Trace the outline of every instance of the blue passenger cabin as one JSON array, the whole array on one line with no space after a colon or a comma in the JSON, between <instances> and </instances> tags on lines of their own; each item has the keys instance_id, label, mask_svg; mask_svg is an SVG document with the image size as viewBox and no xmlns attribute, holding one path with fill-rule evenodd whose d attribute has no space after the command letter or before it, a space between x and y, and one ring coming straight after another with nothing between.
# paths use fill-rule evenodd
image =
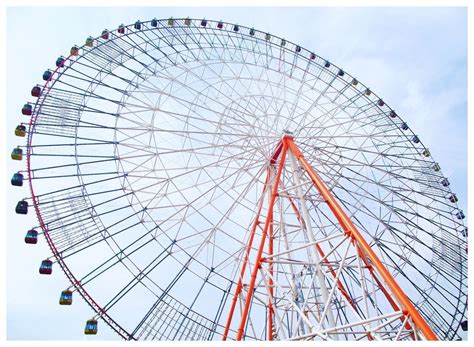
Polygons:
<instances>
[{"instance_id":1,"label":"blue passenger cabin","mask_svg":"<svg viewBox=\"0 0 474 347\"><path fill-rule=\"evenodd\" d=\"M16 160L17 160L21 161L23 156L23 151L19 146L15 148L12 151L11 155L11 159Z\"/></svg>"},{"instance_id":2,"label":"blue passenger cabin","mask_svg":"<svg viewBox=\"0 0 474 347\"><path fill-rule=\"evenodd\" d=\"M301 51L301 47L300 46L296 46L295 51L296 53L300 53Z\"/></svg>"},{"instance_id":3,"label":"blue passenger cabin","mask_svg":"<svg viewBox=\"0 0 474 347\"><path fill-rule=\"evenodd\" d=\"M64 67L65 59L63 56L59 56L61 57L58 57L55 63L56 66L60 68ZM44 77L43 78L44 80Z\"/></svg>"},{"instance_id":4,"label":"blue passenger cabin","mask_svg":"<svg viewBox=\"0 0 474 347\"><path fill-rule=\"evenodd\" d=\"M256 35L255 34L255 30L256 29L252 28L249 30L249 34L252 36Z\"/></svg>"},{"instance_id":5,"label":"blue passenger cabin","mask_svg":"<svg viewBox=\"0 0 474 347\"><path fill-rule=\"evenodd\" d=\"M457 212L456 215L457 219L461 220L465 218L465 213L464 215L463 210L462 212L461 210Z\"/></svg>"},{"instance_id":6,"label":"blue passenger cabin","mask_svg":"<svg viewBox=\"0 0 474 347\"><path fill-rule=\"evenodd\" d=\"M39 97L41 94L41 87L37 86L34 86L31 91L31 95L34 97Z\"/></svg>"},{"instance_id":7,"label":"blue passenger cabin","mask_svg":"<svg viewBox=\"0 0 474 347\"><path fill-rule=\"evenodd\" d=\"M19 124L15 129L15 135L19 137L25 137L26 133L26 126L22 124Z\"/></svg>"},{"instance_id":8,"label":"blue passenger cabin","mask_svg":"<svg viewBox=\"0 0 474 347\"><path fill-rule=\"evenodd\" d=\"M20 201L19 201L16 206L15 211L18 214L22 214L26 215L28 212L28 202L24 200Z\"/></svg>"},{"instance_id":9,"label":"blue passenger cabin","mask_svg":"<svg viewBox=\"0 0 474 347\"><path fill-rule=\"evenodd\" d=\"M469 321L465 320L463 321L462 321L460 325L461 325L461 329L464 331L468 331L468 322Z\"/></svg>"},{"instance_id":10,"label":"blue passenger cabin","mask_svg":"<svg viewBox=\"0 0 474 347\"><path fill-rule=\"evenodd\" d=\"M27 103L26 105L25 103L22 109L22 114L24 115L28 115L28 116L32 115L33 109L32 105Z\"/></svg>"},{"instance_id":11,"label":"blue passenger cabin","mask_svg":"<svg viewBox=\"0 0 474 347\"><path fill-rule=\"evenodd\" d=\"M138 20L137 20L134 25L134 27L136 30L140 30L141 29L141 25L142 25L140 21Z\"/></svg>"},{"instance_id":12,"label":"blue passenger cabin","mask_svg":"<svg viewBox=\"0 0 474 347\"><path fill-rule=\"evenodd\" d=\"M26 235L25 238L25 243L30 244L37 244L38 238L38 233L36 230L32 229L30 230L28 230Z\"/></svg>"},{"instance_id":13,"label":"blue passenger cabin","mask_svg":"<svg viewBox=\"0 0 474 347\"><path fill-rule=\"evenodd\" d=\"M49 275L52 273L52 261L48 259L42 261L40 266L39 271L40 274Z\"/></svg>"},{"instance_id":14,"label":"blue passenger cabin","mask_svg":"<svg viewBox=\"0 0 474 347\"><path fill-rule=\"evenodd\" d=\"M401 126L401 129L404 130L408 130L409 127L408 127L407 123L403 122Z\"/></svg>"},{"instance_id":15,"label":"blue passenger cabin","mask_svg":"<svg viewBox=\"0 0 474 347\"><path fill-rule=\"evenodd\" d=\"M52 72L50 70L46 70L43 74L42 79L43 77L44 82L45 81L51 80L50 79L52 75Z\"/></svg>"},{"instance_id":16,"label":"blue passenger cabin","mask_svg":"<svg viewBox=\"0 0 474 347\"><path fill-rule=\"evenodd\" d=\"M23 184L24 175L18 172L16 173L15 173L11 179L11 184L14 186L22 186Z\"/></svg>"},{"instance_id":17,"label":"blue passenger cabin","mask_svg":"<svg viewBox=\"0 0 474 347\"><path fill-rule=\"evenodd\" d=\"M460 232L463 237L467 237L468 235L468 227L464 227Z\"/></svg>"},{"instance_id":18,"label":"blue passenger cabin","mask_svg":"<svg viewBox=\"0 0 474 347\"><path fill-rule=\"evenodd\" d=\"M442 179L441 183L444 187L448 187L450 184L449 180L447 178L443 178L443 181Z\"/></svg>"},{"instance_id":19,"label":"blue passenger cabin","mask_svg":"<svg viewBox=\"0 0 474 347\"><path fill-rule=\"evenodd\" d=\"M316 54L315 53L311 53L310 55L310 59L313 60L316 58Z\"/></svg>"},{"instance_id":20,"label":"blue passenger cabin","mask_svg":"<svg viewBox=\"0 0 474 347\"><path fill-rule=\"evenodd\" d=\"M339 69L338 74L339 77L343 77L345 73L344 72L342 69Z\"/></svg>"},{"instance_id":21,"label":"blue passenger cabin","mask_svg":"<svg viewBox=\"0 0 474 347\"><path fill-rule=\"evenodd\" d=\"M84 334L89 335L96 335L97 333L97 320L93 319L91 319L86 322L85 330L84 328Z\"/></svg>"},{"instance_id":22,"label":"blue passenger cabin","mask_svg":"<svg viewBox=\"0 0 474 347\"><path fill-rule=\"evenodd\" d=\"M239 26L238 25L234 25L233 30L234 32L238 32L239 30Z\"/></svg>"},{"instance_id":23,"label":"blue passenger cabin","mask_svg":"<svg viewBox=\"0 0 474 347\"><path fill-rule=\"evenodd\" d=\"M451 194L448 198L450 202L455 203L459 200L458 199L456 195L457 194L452 193L454 194Z\"/></svg>"},{"instance_id":24,"label":"blue passenger cabin","mask_svg":"<svg viewBox=\"0 0 474 347\"><path fill-rule=\"evenodd\" d=\"M158 23L158 20L155 18L151 20L151 26L153 27L157 27Z\"/></svg>"},{"instance_id":25,"label":"blue passenger cabin","mask_svg":"<svg viewBox=\"0 0 474 347\"><path fill-rule=\"evenodd\" d=\"M420 141L417 135L415 135L412 137L412 141L415 143L419 143Z\"/></svg>"},{"instance_id":26,"label":"blue passenger cabin","mask_svg":"<svg viewBox=\"0 0 474 347\"><path fill-rule=\"evenodd\" d=\"M71 305L72 303L72 296L73 292L68 289L62 291L59 300L59 304L62 305Z\"/></svg>"},{"instance_id":27,"label":"blue passenger cabin","mask_svg":"<svg viewBox=\"0 0 474 347\"><path fill-rule=\"evenodd\" d=\"M203 19L202 21L201 19L201 26L206 27L207 23L207 20Z\"/></svg>"},{"instance_id":28,"label":"blue passenger cabin","mask_svg":"<svg viewBox=\"0 0 474 347\"><path fill-rule=\"evenodd\" d=\"M330 62L326 60L324 64L325 69L326 68L329 68L331 66Z\"/></svg>"}]
</instances>

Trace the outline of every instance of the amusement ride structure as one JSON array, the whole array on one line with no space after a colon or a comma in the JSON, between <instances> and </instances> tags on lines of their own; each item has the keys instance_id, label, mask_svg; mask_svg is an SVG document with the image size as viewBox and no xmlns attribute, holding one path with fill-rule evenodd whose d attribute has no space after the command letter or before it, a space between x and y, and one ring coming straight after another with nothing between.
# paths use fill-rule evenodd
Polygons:
<instances>
[{"instance_id":1,"label":"amusement ride structure","mask_svg":"<svg viewBox=\"0 0 474 347\"><path fill-rule=\"evenodd\" d=\"M25 243L34 244L44 238L52 252L42 260L39 272L46 275L61 269L68 279L58 303L70 306L80 296L93 310L83 332L96 335L100 321L128 340L459 340L461 330L467 330L467 228L448 179L419 138L394 110L355 77L312 52L272 34L234 24L203 19L173 18L133 23L86 39L84 46L73 46L68 57L58 57L55 70L45 70L42 83L30 90L35 102L25 104L21 112L30 119L16 126L15 135L26 138L26 144L13 149L12 160L26 160L26 167L13 174L11 185L29 187L28 197L16 204L17 214L36 213L39 223L26 232Z\"/></svg>"}]
</instances>

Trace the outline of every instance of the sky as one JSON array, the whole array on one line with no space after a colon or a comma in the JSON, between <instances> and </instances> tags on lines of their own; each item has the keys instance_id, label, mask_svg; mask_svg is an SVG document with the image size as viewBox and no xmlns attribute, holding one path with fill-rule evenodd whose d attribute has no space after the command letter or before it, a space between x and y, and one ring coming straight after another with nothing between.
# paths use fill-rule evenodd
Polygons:
<instances>
[{"instance_id":1,"label":"sky","mask_svg":"<svg viewBox=\"0 0 474 347\"><path fill-rule=\"evenodd\" d=\"M384 99L410 126L430 151L451 183L451 188L459 198L459 208L467 211L467 12L465 8L256 8L181 7L131 8L53 8L12 7L7 9L6 100L4 135L7 147L5 152L8 157L10 150L24 141L13 135L15 126L26 119L20 111L23 104L33 99L30 95L31 86L42 82L41 75L46 68L53 68L56 57L67 54L73 44L81 45L89 35L96 36L105 28L113 29L121 23L129 24L139 19L178 17L206 18L238 23L283 37L315 52L354 75ZM24 235L30 227L37 224L33 212L26 216L17 215L13 212L16 202L29 194L26 187L12 187L9 182L11 175L24 167L25 163L8 160L6 164L7 192L6 204L7 226L4 230L7 244L6 281L7 340L84 340L83 330L85 322L94 314L77 296L71 307L58 305L59 294L69 283L57 267L52 276L39 276L38 271L40 261L51 254L43 239L35 246L23 244ZM119 338L103 324L98 335L92 340L106 340Z\"/></svg>"}]
</instances>

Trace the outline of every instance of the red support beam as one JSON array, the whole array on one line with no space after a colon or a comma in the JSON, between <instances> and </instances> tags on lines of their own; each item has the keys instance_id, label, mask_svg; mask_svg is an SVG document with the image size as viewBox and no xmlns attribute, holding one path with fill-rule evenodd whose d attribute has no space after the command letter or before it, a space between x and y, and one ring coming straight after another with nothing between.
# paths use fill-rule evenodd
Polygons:
<instances>
[{"instance_id":1,"label":"red support beam","mask_svg":"<svg viewBox=\"0 0 474 347\"><path fill-rule=\"evenodd\" d=\"M248 261L256 230L256 229L260 222L259 220L266 190L269 183L270 172L268 167L267 171L267 175L262 192L258 208L257 215L251 229L250 236L244 258L236 289L234 293L231 305L222 339L224 342L227 338L228 334L233 317L237 300L241 292L243 286L242 283Z\"/></svg>"},{"instance_id":2,"label":"red support beam","mask_svg":"<svg viewBox=\"0 0 474 347\"><path fill-rule=\"evenodd\" d=\"M359 247L363 256L368 258L389 288L393 295L402 307L404 315L409 317L415 325L428 340L438 340L436 335L429 326L408 298L401 288L364 238L349 218L342 209L323 181L319 177L311 166L306 160L303 155L294 142L292 136L285 136L283 139L283 146L288 148L298 160L323 198L346 233Z\"/></svg>"},{"instance_id":3,"label":"red support beam","mask_svg":"<svg viewBox=\"0 0 474 347\"><path fill-rule=\"evenodd\" d=\"M262 255L269 228L270 223L271 219L267 217L265 223L262 236L255 263L251 277L248 289L246 300L236 338L237 340L241 340L244 332L244 328L246 323L251 301L253 296L253 292L255 287L256 276L261 265ZM268 216L272 216L274 205L275 200L277 196L279 183L284 164L286 158L287 150L287 145L283 143L280 162L278 168L277 174L276 174L268 209Z\"/></svg>"}]
</instances>

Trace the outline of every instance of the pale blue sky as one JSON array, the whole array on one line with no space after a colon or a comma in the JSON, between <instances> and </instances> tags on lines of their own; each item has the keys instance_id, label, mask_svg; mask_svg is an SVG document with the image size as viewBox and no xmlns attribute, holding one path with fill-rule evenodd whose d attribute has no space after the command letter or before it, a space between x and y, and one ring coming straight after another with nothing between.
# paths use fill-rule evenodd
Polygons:
<instances>
[{"instance_id":1,"label":"pale blue sky","mask_svg":"<svg viewBox=\"0 0 474 347\"><path fill-rule=\"evenodd\" d=\"M121 23L129 24L139 19L178 17L203 17L242 24L283 37L311 50L340 66L366 84L386 101L409 125L431 151L435 160L440 163L443 173L450 179L452 188L459 198L459 207L466 211L467 202L467 11L463 8L204 8L138 8L9 8L7 12L7 85L6 126L7 150L11 149L23 140L12 135L15 125L27 119L19 113L22 105L32 99L30 92L32 86L42 82L41 76L45 69L54 67L54 62L59 55L66 55L73 44L82 45L86 37L99 35L104 28L113 29ZM7 192L8 240L7 279L7 338L44 340L63 339L82 340L85 321L92 316L92 312L78 297L71 307L58 306L59 294L67 285L65 276L57 269L51 277L40 276L37 271L40 261L51 254L42 239L37 246L24 245L23 238L26 230L36 223L34 215L20 216L13 213L14 204L29 193L27 188L11 187L8 182ZM117 339L116 335L102 323L98 336L91 339ZM24 169L24 163L7 161L7 178L20 169Z\"/></svg>"}]
</instances>

